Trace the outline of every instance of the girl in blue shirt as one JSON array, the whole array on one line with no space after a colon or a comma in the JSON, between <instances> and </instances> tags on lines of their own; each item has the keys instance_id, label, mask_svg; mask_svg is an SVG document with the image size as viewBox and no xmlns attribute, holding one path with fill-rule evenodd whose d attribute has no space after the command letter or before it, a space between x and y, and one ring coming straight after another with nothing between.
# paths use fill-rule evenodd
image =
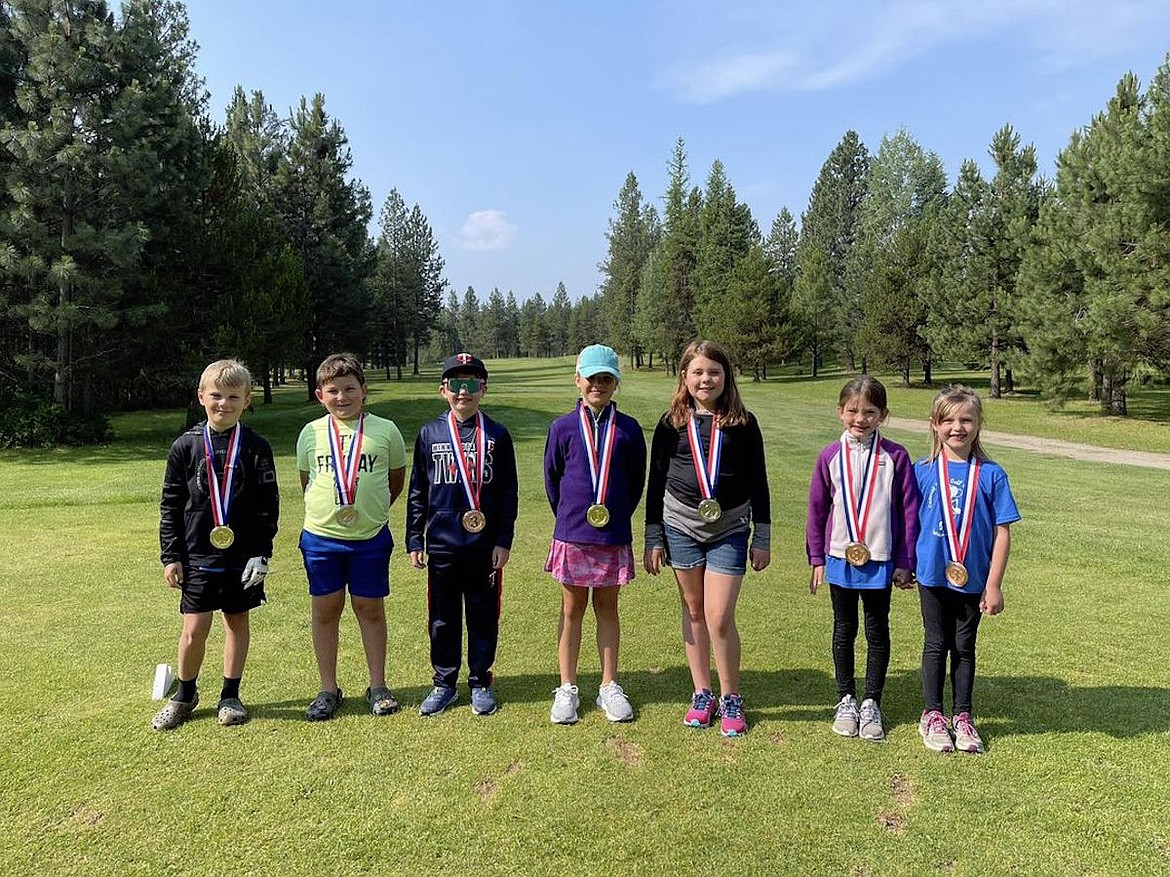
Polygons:
<instances>
[{"instance_id":1,"label":"girl in blue shirt","mask_svg":"<svg viewBox=\"0 0 1170 877\"><path fill-rule=\"evenodd\" d=\"M976 640L981 614L998 615L1003 609L1002 579L1007 565L1010 546L1010 525L1021 518L1004 470L987 458L979 440L982 417L981 400L971 388L953 384L934 397L930 419L932 446L930 457L915 463L915 475L920 499L916 570L925 632L922 665L925 708L918 726L926 748L938 751L982 752L984 747L972 719L972 694L975 671ZM943 711L943 692L948 652L951 657L953 711L949 725Z\"/></svg>"}]
</instances>

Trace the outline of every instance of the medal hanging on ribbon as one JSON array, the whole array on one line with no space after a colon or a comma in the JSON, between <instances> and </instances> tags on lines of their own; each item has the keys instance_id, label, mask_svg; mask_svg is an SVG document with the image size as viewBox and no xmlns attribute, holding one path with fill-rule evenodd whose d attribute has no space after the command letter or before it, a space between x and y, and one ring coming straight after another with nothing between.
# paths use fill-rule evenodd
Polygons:
<instances>
[{"instance_id":1,"label":"medal hanging on ribbon","mask_svg":"<svg viewBox=\"0 0 1170 877\"><path fill-rule=\"evenodd\" d=\"M941 500L944 507L943 520L948 554L950 558L945 567L945 576L949 585L961 590L969 581L969 574L964 562L968 548L973 524L973 516L980 466L979 460L969 456L961 523L956 525L955 514L950 487L948 462L944 454L940 454L937 468Z\"/></svg>"},{"instance_id":2,"label":"medal hanging on ribbon","mask_svg":"<svg viewBox=\"0 0 1170 877\"><path fill-rule=\"evenodd\" d=\"M329 417L329 442L331 459L338 502L337 519L342 526L351 527L357 522L359 515L355 507L356 490L360 457L364 434L364 411L359 417L351 439L348 453L343 453L343 445L339 427L335 418Z\"/></svg>"},{"instance_id":3,"label":"medal hanging on ribbon","mask_svg":"<svg viewBox=\"0 0 1170 877\"><path fill-rule=\"evenodd\" d=\"M225 466L221 481L214 468L214 455L209 424L205 423L203 432L208 490L211 502L213 526L209 534L209 541L217 550L225 550L234 543L234 532L227 523L232 499L232 487L239 453L241 429L238 424L233 428L233 432L229 440L225 460Z\"/></svg>"},{"instance_id":4,"label":"medal hanging on ribbon","mask_svg":"<svg viewBox=\"0 0 1170 877\"><path fill-rule=\"evenodd\" d=\"M582 437L587 451L587 458L594 495L594 501L587 510L586 517L589 524L597 528L605 527L610 522L610 513L605 503L607 495L612 461L612 452L616 431L616 411L605 421L605 413L613 409L612 402L598 419L598 433L595 438L591 414L586 410L587 406L583 402L579 408L579 420ZM600 457L597 449L601 446Z\"/></svg>"},{"instance_id":5,"label":"medal hanging on ribbon","mask_svg":"<svg viewBox=\"0 0 1170 877\"><path fill-rule=\"evenodd\" d=\"M687 434L697 478L700 494L702 498L698 506L699 515L705 522L712 523L718 521L722 514L721 506L714 496L719 474L722 444L722 433L719 428L718 415L712 417L710 445L705 458L696 414L689 419Z\"/></svg>"},{"instance_id":6,"label":"medal hanging on ribbon","mask_svg":"<svg viewBox=\"0 0 1170 877\"><path fill-rule=\"evenodd\" d=\"M863 472L860 487L855 490L852 457L846 435L842 436L840 453L838 459L846 526L849 542L845 550L845 558L853 567L862 567L871 560L871 554L865 542L869 517L879 469L880 449L880 435L875 431L872 437L872 442Z\"/></svg>"},{"instance_id":7,"label":"medal hanging on ribbon","mask_svg":"<svg viewBox=\"0 0 1170 877\"><path fill-rule=\"evenodd\" d=\"M458 425L454 412L448 412L447 424L454 458L460 480L464 488L470 509L464 512L461 521L463 528L470 533L479 533L486 527L486 517L479 507L479 500L484 478L486 450L486 443L482 412L477 412L474 439L476 459L476 477L473 484L469 463L460 439Z\"/></svg>"}]
</instances>

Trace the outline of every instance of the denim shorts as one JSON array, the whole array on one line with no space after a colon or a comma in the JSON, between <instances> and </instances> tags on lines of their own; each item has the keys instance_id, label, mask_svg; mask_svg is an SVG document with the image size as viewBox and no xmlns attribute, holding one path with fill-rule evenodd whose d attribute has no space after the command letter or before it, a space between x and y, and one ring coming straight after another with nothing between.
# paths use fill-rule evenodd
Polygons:
<instances>
[{"instance_id":1,"label":"denim shorts","mask_svg":"<svg viewBox=\"0 0 1170 877\"><path fill-rule=\"evenodd\" d=\"M672 568L684 570L705 567L713 572L729 575L745 575L747 564L749 529L745 527L731 532L711 542L700 542L667 523L664 527L666 537L668 562Z\"/></svg>"}]
</instances>

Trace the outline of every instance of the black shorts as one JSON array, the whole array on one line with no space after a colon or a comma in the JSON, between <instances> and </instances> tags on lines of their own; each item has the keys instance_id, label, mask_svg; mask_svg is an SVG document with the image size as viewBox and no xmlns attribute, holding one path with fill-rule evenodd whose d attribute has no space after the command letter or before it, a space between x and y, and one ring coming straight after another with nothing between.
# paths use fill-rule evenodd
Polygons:
<instances>
[{"instance_id":1,"label":"black shorts","mask_svg":"<svg viewBox=\"0 0 1170 877\"><path fill-rule=\"evenodd\" d=\"M181 614L207 613L218 610L228 614L236 614L256 608L266 600L262 584L245 590L240 581L242 570L213 571L185 566L180 609Z\"/></svg>"}]
</instances>

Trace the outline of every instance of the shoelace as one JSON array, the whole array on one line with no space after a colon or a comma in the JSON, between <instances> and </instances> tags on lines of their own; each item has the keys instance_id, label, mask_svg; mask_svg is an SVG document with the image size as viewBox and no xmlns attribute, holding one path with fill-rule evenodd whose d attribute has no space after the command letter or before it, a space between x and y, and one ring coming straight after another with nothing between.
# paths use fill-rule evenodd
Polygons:
<instances>
[{"instance_id":1,"label":"shoelace","mask_svg":"<svg viewBox=\"0 0 1170 877\"><path fill-rule=\"evenodd\" d=\"M721 708L722 715L726 718L731 719L739 719L742 715L742 699L734 696L728 696L722 699Z\"/></svg>"},{"instance_id":2,"label":"shoelace","mask_svg":"<svg viewBox=\"0 0 1170 877\"><path fill-rule=\"evenodd\" d=\"M939 733L946 733L947 731L945 720L941 714L936 712L929 717L926 728L928 733L932 734Z\"/></svg>"},{"instance_id":3,"label":"shoelace","mask_svg":"<svg viewBox=\"0 0 1170 877\"><path fill-rule=\"evenodd\" d=\"M559 687L554 690L554 702L560 705L569 704L572 704L573 691L569 688L563 687Z\"/></svg>"},{"instance_id":4,"label":"shoelace","mask_svg":"<svg viewBox=\"0 0 1170 877\"><path fill-rule=\"evenodd\" d=\"M614 682L601 688L599 693L600 693L603 699L609 699L616 696L624 697L624 691L619 683Z\"/></svg>"},{"instance_id":5,"label":"shoelace","mask_svg":"<svg viewBox=\"0 0 1170 877\"><path fill-rule=\"evenodd\" d=\"M870 722L879 720L880 714L880 710L876 705L872 706L862 706L859 713L861 720Z\"/></svg>"},{"instance_id":6,"label":"shoelace","mask_svg":"<svg viewBox=\"0 0 1170 877\"><path fill-rule=\"evenodd\" d=\"M711 692L705 691L694 693L692 701L692 710L704 712L709 710L713 700L714 696Z\"/></svg>"},{"instance_id":7,"label":"shoelace","mask_svg":"<svg viewBox=\"0 0 1170 877\"><path fill-rule=\"evenodd\" d=\"M953 718L953 722L956 732L973 739L978 739L978 735L970 718L967 714L961 714Z\"/></svg>"},{"instance_id":8,"label":"shoelace","mask_svg":"<svg viewBox=\"0 0 1170 877\"><path fill-rule=\"evenodd\" d=\"M836 708L836 716L841 717L847 715L855 715L857 712L857 708L853 701L847 701L843 699L838 704Z\"/></svg>"}]
</instances>

